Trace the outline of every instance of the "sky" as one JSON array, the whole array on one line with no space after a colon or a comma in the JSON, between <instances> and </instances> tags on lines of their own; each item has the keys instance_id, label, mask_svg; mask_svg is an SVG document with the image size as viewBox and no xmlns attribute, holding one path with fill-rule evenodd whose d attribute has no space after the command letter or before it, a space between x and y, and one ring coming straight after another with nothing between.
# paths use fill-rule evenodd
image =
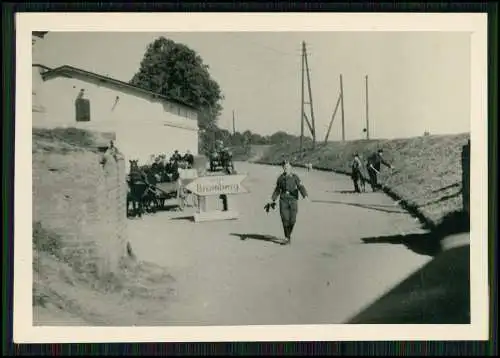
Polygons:
<instances>
[{"instance_id":1,"label":"sky","mask_svg":"<svg viewBox=\"0 0 500 358\"><path fill-rule=\"evenodd\" d=\"M310 71L312 99L318 141L324 140L340 91L340 74L343 80L345 133L347 141L365 138L366 110L365 76L368 76L370 138L404 138L422 135L426 131L436 135L470 132L470 37L469 33L445 32L230 32L223 33L197 32L158 33L140 32L50 32L37 45L36 62L52 67L70 65L128 82L138 69L148 44L161 35L184 44L197 52L208 66L210 74L219 84L225 98L222 104L224 108L218 123L220 127L232 130L232 114L234 110L237 131L249 130L267 136L279 130L300 135L301 81L301 52L302 40L306 43ZM340 107L333 122L329 140L342 139ZM305 110L309 117L310 110L307 104ZM308 94L306 81L305 94L307 99Z\"/></svg>"}]
</instances>

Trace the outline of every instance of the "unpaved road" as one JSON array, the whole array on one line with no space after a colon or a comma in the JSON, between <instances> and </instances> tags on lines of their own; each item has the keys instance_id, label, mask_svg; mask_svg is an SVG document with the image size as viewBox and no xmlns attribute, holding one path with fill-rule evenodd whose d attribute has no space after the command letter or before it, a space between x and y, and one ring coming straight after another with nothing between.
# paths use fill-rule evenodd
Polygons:
<instances>
[{"instance_id":1,"label":"unpaved road","mask_svg":"<svg viewBox=\"0 0 500 358\"><path fill-rule=\"evenodd\" d=\"M147 322L151 325L231 325L334 324L345 322L429 261L431 257L415 253L403 245L363 243L362 239L366 238L420 232L419 224L384 194L368 192L360 195L342 192L352 189L352 184L346 176L314 171L309 173L299 168L295 168L309 192L311 201L300 201L298 219L290 247L259 239L259 235L273 235L281 237L282 231L278 211L265 213L263 206L268 201L281 168L237 162L237 170L249 174L243 185L251 192L234 197L235 208L240 214L239 220L196 223L183 219L172 219L174 213L162 212L128 221L129 239L138 258L165 266L175 278L175 296L168 304L168 322ZM241 235L247 235L246 241L241 239Z\"/></svg>"}]
</instances>

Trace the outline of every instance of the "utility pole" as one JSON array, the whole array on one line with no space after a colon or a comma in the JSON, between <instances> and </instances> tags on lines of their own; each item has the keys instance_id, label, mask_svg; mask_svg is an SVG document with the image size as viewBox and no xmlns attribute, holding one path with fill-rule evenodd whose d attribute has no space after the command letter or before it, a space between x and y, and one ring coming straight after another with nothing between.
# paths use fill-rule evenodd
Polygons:
<instances>
[{"instance_id":1,"label":"utility pole","mask_svg":"<svg viewBox=\"0 0 500 358\"><path fill-rule=\"evenodd\" d=\"M366 104L366 139L368 140L370 139L369 124L369 105L368 86L368 75L366 75L365 78L365 86Z\"/></svg>"},{"instance_id":2,"label":"utility pole","mask_svg":"<svg viewBox=\"0 0 500 358\"><path fill-rule=\"evenodd\" d=\"M309 102L311 114L311 125L312 129L311 129L313 141L313 150L315 147L316 141L315 120L313 108L313 103L311 85L309 68L307 58L307 53L305 47L305 42L304 45L304 57L307 74L308 89L309 95Z\"/></svg>"},{"instance_id":3,"label":"utility pole","mask_svg":"<svg viewBox=\"0 0 500 358\"><path fill-rule=\"evenodd\" d=\"M332 117L329 124L327 132L325 136L324 144L325 142L325 145L328 141L328 140L335 117L341 100L341 98L340 94L339 94L335 108L333 112Z\"/></svg>"},{"instance_id":4,"label":"utility pole","mask_svg":"<svg viewBox=\"0 0 500 358\"><path fill-rule=\"evenodd\" d=\"M304 41L302 43L302 47L301 80L301 128L300 149L301 153L303 149L304 129L304 121L306 122L311 133L313 141L313 149L315 148L316 140L315 121L312 96L311 83L308 63L307 56L306 45ZM307 82L309 98L309 102L305 103L305 78L304 71L307 75ZM305 104L309 104L310 108L311 122L305 113L304 108Z\"/></svg>"},{"instance_id":5,"label":"utility pole","mask_svg":"<svg viewBox=\"0 0 500 358\"><path fill-rule=\"evenodd\" d=\"M342 140L344 143L345 139L345 126L344 107L344 100L343 83L342 74L340 74L340 92L341 106L341 110L342 128Z\"/></svg>"},{"instance_id":6,"label":"utility pole","mask_svg":"<svg viewBox=\"0 0 500 358\"><path fill-rule=\"evenodd\" d=\"M232 113L232 117L233 131L233 136L234 136L236 132L235 129L235 112L233 109Z\"/></svg>"},{"instance_id":7,"label":"utility pole","mask_svg":"<svg viewBox=\"0 0 500 358\"><path fill-rule=\"evenodd\" d=\"M302 46L301 65L301 109L300 118L301 126L300 147L300 152L302 153L303 148L304 126L304 62L305 46L305 42L302 42Z\"/></svg>"}]
</instances>

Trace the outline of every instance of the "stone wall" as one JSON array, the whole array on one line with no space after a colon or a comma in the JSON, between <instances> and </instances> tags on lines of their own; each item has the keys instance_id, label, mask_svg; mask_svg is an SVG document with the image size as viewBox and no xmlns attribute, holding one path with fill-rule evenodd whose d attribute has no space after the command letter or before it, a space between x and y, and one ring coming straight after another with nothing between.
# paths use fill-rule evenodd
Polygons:
<instances>
[{"instance_id":1,"label":"stone wall","mask_svg":"<svg viewBox=\"0 0 500 358\"><path fill-rule=\"evenodd\" d=\"M126 232L126 200L127 190L125 178L125 165L124 158L118 149L113 144L104 150L100 159L102 170L96 193L101 218L104 231L99 239L99 244L102 251L102 255L105 259L102 263L101 272L109 271L113 272L117 270L119 265L120 260L126 253L126 245L127 241Z\"/></svg>"},{"instance_id":2,"label":"stone wall","mask_svg":"<svg viewBox=\"0 0 500 358\"><path fill-rule=\"evenodd\" d=\"M84 271L94 270L90 266L96 267L100 276L119 270L120 259L127 253L126 208L126 198L127 192L124 160L117 148L110 146L113 137L112 133L92 133L92 141L87 140L91 136L85 137L84 145L76 149L67 143L50 137L35 137L32 166L33 170L33 222L59 235L63 241L64 256L69 255L68 262ZM65 136L63 132L57 134L57 138ZM67 136L75 135L75 133L68 131ZM53 140L49 146L47 141Z\"/></svg>"}]
</instances>

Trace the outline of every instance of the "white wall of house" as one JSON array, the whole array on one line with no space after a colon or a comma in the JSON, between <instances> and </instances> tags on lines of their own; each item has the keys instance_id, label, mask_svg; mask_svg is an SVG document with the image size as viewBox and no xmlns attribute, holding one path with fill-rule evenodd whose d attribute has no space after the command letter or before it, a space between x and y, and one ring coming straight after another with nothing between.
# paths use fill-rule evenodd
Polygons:
<instances>
[{"instance_id":1,"label":"white wall of house","mask_svg":"<svg viewBox=\"0 0 500 358\"><path fill-rule=\"evenodd\" d=\"M40 74L40 67L36 66L32 66L32 111L38 119L43 118L44 107L43 106L38 95L38 89L42 84L42 78ZM32 64L39 64L39 53L38 49L42 40L42 39L32 35Z\"/></svg>"},{"instance_id":2,"label":"white wall of house","mask_svg":"<svg viewBox=\"0 0 500 358\"><path fill-rule=\"evenodd\" d=\"M43 104L46 112L44 116L38 116L33 112L33 127L71 127L116 133L116 145L125 155L127 159L137 159L141 162L146 161L151 154L163 153L170 155L176 149L182 153L189 149L194 155L198 154L198 129L196 112L188 107L152 98L129 89L110 86L92 79L78 78L56 77L45 81L33 80L37 85L37 100ZM85 90L85 98L90 100L90 122L76 122L75 100L81 88ZM33 77L37 76L37 71L33 71Z\"/></svg>"}]
</instances>

